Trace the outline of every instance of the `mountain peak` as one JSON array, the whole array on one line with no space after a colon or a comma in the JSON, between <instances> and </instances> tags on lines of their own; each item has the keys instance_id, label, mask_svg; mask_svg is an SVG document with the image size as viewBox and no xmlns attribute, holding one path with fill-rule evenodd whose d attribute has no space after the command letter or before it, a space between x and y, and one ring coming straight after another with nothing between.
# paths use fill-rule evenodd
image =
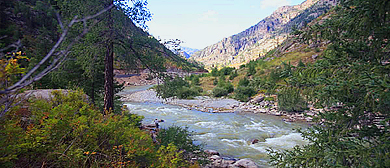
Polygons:
<instances>
[{"instance_id":1,"label":"mountain peak","mask_svg":"<svg viewBox=\"0 0 390 168\"><path fill-rule=\"evenodd\" d=\"M206 68L228 66L232 66L236 67L244 63L248 62L264 55L270 50L274 48L284 40L291 31L293 26L302 26L329 10L331 5L337 0L307 0L300 4L293 6L284 6L280 7L269 16L265 18L253 26L239 33L223 39L217 43L207 47L191 55L191 58L204 64Z\"/></svg>"}]
</instances>

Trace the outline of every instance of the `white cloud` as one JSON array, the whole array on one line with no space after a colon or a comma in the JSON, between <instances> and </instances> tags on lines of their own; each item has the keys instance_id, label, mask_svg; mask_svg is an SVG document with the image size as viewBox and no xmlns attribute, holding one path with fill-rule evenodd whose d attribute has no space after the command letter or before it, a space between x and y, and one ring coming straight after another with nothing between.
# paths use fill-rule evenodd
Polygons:
<instances>
[{"instance_id":1,"label":"white cloud","mask_svg":"<svg viewBox=\"0 0 390 168\"><path fill-rule=\"evenodd\" d=\"M268 8L277 7L288 5L291 5L291 0L262 0L260 3L262 9Z\"/></svg>"},{"instance_id":2,"label":"white cloud","mask_svg":"<svg viewBox=\"0 0 390 168\"><path fill-rule=\"evenodd\" d=\"M208 10L210 11L205 12L202 14L201 15L199 19L199 21L212 21L214 22L218 20L217 16L218 14L217 12L213 10Z\"/></svg>"}]
</instances>

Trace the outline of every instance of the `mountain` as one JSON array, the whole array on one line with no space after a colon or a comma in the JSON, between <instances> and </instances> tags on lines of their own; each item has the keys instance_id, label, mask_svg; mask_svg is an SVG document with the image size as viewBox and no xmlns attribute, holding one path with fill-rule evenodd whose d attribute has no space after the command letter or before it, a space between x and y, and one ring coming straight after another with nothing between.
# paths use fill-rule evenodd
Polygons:
<instances>
[{"instance_id":1,"label":"mountain","mask_svg":"<svg viewBox=\"0 0 390 168\"><path fill-rule=\"evenodd\" d=\"M190 58L191 55L198 51L199 51L199 49L195 49L187 47L181 47L181 54L187 58L187 59Z\"/></svg>"},{"instance_id":2,"label":"mountain","mask_svg":"<svg viewBox=\"0 0 390 168\"><path fill-rule=\"evenodd\" d=\"M223 39L217 43L207 47L191 55L191 59L193 59L204 64L206 68L229 66L237 67L240 65L263 56L268 52L283 42L294 27L299 28L303 27L312 20L327 12L331 7L337 3L336 0L307 0L299 5L291 6L284 6L279 8L270 15L253 26L240 33Z\"/></svg>"}]
</instances>

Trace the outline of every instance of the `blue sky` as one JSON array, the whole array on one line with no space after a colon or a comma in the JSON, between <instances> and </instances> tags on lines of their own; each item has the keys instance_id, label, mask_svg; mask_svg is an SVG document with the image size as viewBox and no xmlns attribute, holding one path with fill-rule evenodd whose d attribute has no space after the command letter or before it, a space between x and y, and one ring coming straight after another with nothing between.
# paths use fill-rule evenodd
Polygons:
<instances>
[{"instance_id":1,"label":"blue sky","mask_svg":"<svg viewBox=\"0 0 390 168\"><path fill-rule=\"evenodd\" d=\"M148 0L148 7L153 15L152 21L148 22L149 32L151 34L157 38L164 39L179 39L185 42L181 45L192 48L201 49L207 46L216 43L224 38L238 33L256 24L270 14L280 6L289 5L294 5L302 3L305 0Z\"/></svg>"}]
</instances>

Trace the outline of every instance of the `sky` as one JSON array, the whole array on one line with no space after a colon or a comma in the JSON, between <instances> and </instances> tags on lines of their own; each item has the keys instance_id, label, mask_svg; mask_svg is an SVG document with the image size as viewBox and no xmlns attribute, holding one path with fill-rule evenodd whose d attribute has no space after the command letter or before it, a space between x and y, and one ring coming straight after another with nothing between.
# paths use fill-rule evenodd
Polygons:
<instances>
[{"instance_id":1,"label":"sky","mask_svg":"<svg viewBox=\"0 0 390 168\"><path fill-rule=\"evenodd\" d=\"M256 24L269 15L280 6L289 5L296 5L301 3L305 0L148 0L148 4L147 7L153 15L151 21L147 22L148 32L155 37L163 40L166 39L178 39L184 42L182 46L198 49L202 49L208 46L218 42L224 38L239 33Z\"/></svg>"}]
</instances>

